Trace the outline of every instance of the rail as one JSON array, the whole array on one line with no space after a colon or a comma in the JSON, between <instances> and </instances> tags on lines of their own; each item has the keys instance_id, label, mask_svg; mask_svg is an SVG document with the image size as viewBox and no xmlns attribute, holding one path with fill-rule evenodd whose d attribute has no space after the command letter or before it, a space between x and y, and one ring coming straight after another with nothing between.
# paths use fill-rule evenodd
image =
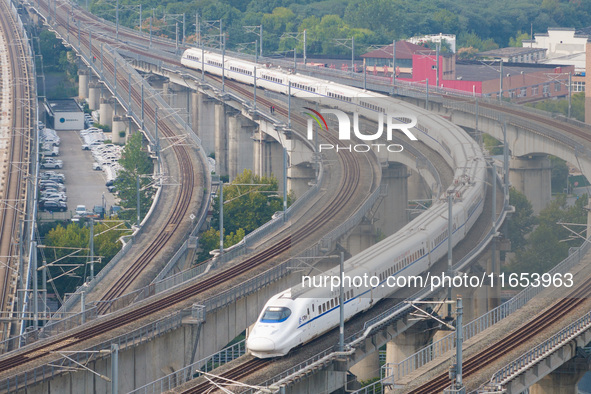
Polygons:
<instances>
[{"instance_id":1,"label":"rail","mask_svg":"<svg viewBox=\"0 0 591 394\"><path fill-rule=\"evenodd\" d=\"M246 353L246 340L244 339L211 355L163 377L129 392L128 394L159 394L180 386L190 380L195 378L199 374L195 371L209 372L216 368L241 356Z\"/></svg>"},{"instance_id":2,"label":"rail","mask_svg":"<svg viewBox=\"0 0 591 394\"><path fill-rule=\"evenodd\" d=\"M44 364L28 370L20 372L6 379L0 380L0 391L5 392L17 391L26 387L30 384L47 379L51 379L55 376L63 372L67 372L77 368L80 364L84 364L101 351L109 351L112 344L118 344L120 349L124 349L133 346L137 346L165 333L178 328L182 325L182 319L192 314L192 310L183 310L175 312L170 315L141 327L128 333L119 336L101 343L78 353L68 354L68 358L63 358L49 364Z\"/></svg>"},{"instance_id":3,"label":"rail","mask_svg":"<svg viewBox=\"0 0 591 394\"><path fill-rule=\"evenodd\" d=\"M30 98L31 118L35 119L34 124L31 128L34 134L32 137L33 141L29 154L30 166L27 172L30 176L32 172L36 178L31 179L32 192L27 186L26 209L26 217L20 228L20 239L23 244L19 249L19 253L23 254L26 249L29 257L25 274L24 259L19 260L18 275L17 281L21 281L24 276L24 289L28 291L33 279L33 273L31 269L31 256L37 251L32 248L36 228L38 185L34 180L38 177L39 171L38 150L39 146L38 117L37 82L36 69L34 63L35 53L24 24L13 2L9 0L5 0L16 23L19 37L18 44L23 45L23 62L29 70L26 75L30 78L27 82L30 86ZM2 342L0 348L1 352L19 347L23 339L33 337L29 333L25 333L25 326L24 321L20 323L19 331L20 335ZM22 307L22 317L26 314L30 305L30 293L25 290L24 299L21 305L17 300L21 300L21 297L15 297L11 307L18 314ZM29 118L29 123L34 122Z\"/></svg>"},{"instance_id":4,"label":"rail","mask_svg":"<svg viewBox=\"0 0 591 394\"><path fill-rule=\"evenodd\" d=\"M405 300L406 301L398 304L388 310L369 320L364 323L364 328L345 339L345 348L354 348L360 345L364 339L368 337L376 330L389 324L394 320L402 318L410 312L409 302L420 300L430 297L434 292L439 290L432 291L428 288L424 288ZM268 386L272 384L282 384L297 375L301 374L303 369L309 368L319 360L326 358L336 358L338 353L332 347L322 351L299 364L277 375L261 384L261 386ZM506 217L506 211L502 211L499 215L491 229L487 235L479 244L476 249L480 248L481 244L490 242ZM252 394L256 392L252 390L246 392ZM460 261L452 268L455 270ZM473 259L476 255L473 255L469 258ZM497 175L497 181L499 181L498 174Z\"/></svg>"},{"instance_id":5,"label":"rail","mask_svg":"<svg viewBox=\"0 0 591 394\"><path fill-rule=\"evenodd\" d=\"M466 341L499 322L521 308L537 295L545 289L541 286L529 286L506 302L468 323L463 328L463 335L464 341ZM456 340L456 334L453 332L425 347L397 364L389 362L388 366L393 372L393 376L387 376L395 381L400 379L438 357L442 356L447 352L455 348ZM591 243L585 243L548 272L551 274L568 272L573 267L580 262L591 247Z\"/></svg>"},{"instance_id":6,"label":"rail","mask_svg":"<svg viewBox=\"0 0 591 394\"><path fill-rule=\"evenodd\" d=\"M490 384L496 386L498 391L502 384L544 358L584 332L591 329L591 311L586 314L545 341L522 355L495 373L491 379Z\"/></svg>"}]
</instances>

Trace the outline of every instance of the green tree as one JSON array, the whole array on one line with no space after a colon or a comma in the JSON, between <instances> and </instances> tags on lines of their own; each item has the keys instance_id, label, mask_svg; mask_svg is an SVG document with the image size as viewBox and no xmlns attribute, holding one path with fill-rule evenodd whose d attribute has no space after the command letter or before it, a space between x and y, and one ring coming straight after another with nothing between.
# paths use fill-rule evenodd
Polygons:
<instances>
[{"instance_id":1,"label":"green tree","mask_svg":"<svg viewBox=\"0 0 591 394\"><path fill-rule=\"evenodd\" d=\"M527 273L542 273L546 272L567 257L569 248L578 246L582 243L582 239L572 236L571 232L564 228L560 223L579 224L586 224L587 214L585 207L589 201L586 195L578 199L572 207L566 207L566 195L558 195L546 208L541 211L538 220L538 225L528 238L527 246L517 251L515 256L506 268L508 272ZM573 230L580 232L582 227L574 227Z\"/></svg>"},{"instance_id":2,"label":"green tree","mask_svg":"<svg viewBox=\"0 0 591 394\"><path fill-rule=\"evenodd\" d=\"M482 135L484 146L491 156L492 155L499 155L503 154L503 147L501 142L488 134L484 134Z\"/></svg>"},{"instance_id":3,"label":"green tree","mask_svg":"<svg viewBox=\"0 0 591 394\"><path fill-rule=\"evenodd\" d=\"M55 279L55 287L62 296L66 293L72 292L83 283L90 273L88 265L90 230L88 221L85 226L74 223L70 223L65 226L60 224L49 230L44 238L45 249L41 259L50 264L54 262L62 266L50 265L49 269L50 277ZM116 222L94 223L94 254L95 258L94 268L95 276L106 265L121 248L120 237L132 232L126 228L124 222ZM79 252L75 253L76 248L80 248ZM82 264L76 269L75 264Z\"/></svg>"},{"instance_id":4,"label":"green tree","mask_svg":"<svg viewBox=\"0 0 591 394\"><path fill-rule=\"evenodd\" d=\"M121 158L119 162L122 167L115 182L115 185L121 200L121 205L124 209L120 212L119 217L123 219L135 221L137 216L137 182L139 178L140 200L140 213L143 217L148 211L152 201L155 190L150 185L152 178L148 175L152 174L153 168L152 161L147 152L143 149L142 140L143 135L140 133L135 133L128 141L123 151Z\"/></svg>"},{"instance_id":5,"label":"green tree","mask_svg":"<svg viewBox=\"0 0 591 394\"><path fill-rule=\"evenodd\" d=\"M523 33L520 31L518 31L515 37L511 37L509 41L509 46L514 47L520 47L524 46L522 44L523 40L528 40L531 38L529 33Z\"/></svg>"},{"instance_id":6,"label":"green tree","mask_svg":"<svg viewBox=\"0 0 591 394\"><path fill-rule=\"evenodd\" d=\"M251 170L246 169L243 173L237 176L231 184L224 186L224 248L229 247L241 241L246 235L270 220L275 212L282 210L283 204L282 199L278 194L278 183L276 178L272 176L255 176ZM201 234L199 242L202 251L198 257L199 262L209 258L209 251L219 248L219 198L213 202L213 213L210 229ZM294 199L292 193L288 193L288 207Z\"/></svg>"},{"instance_id":7,"label":"green tree","mask_svg":"<svg viewBox=\"0 0 591 394\"><path fill-rule=\"evenodd\" d=\"M568 97L563 99L556 99L540 101L526 104L528 106L549 112L552 114L557 114L568 115ZM571 116L580 121L585 121L585 108L584 110L585 99L584 92L573 93L571 99Z\"/></svg>"},{"instance_id":8,"label":"green tree","mask_svg":"<svg viewBox=\"0 0 591 394\"><path fill-rule=\"evenodd\" d=\"M531 203L527 199L525 195L517 191L514 187L510 187L510 204L515 207L515 212L508 221L508 237L511 242L511 249L515 251L522 250L527 244L526 235L531 232L536 221Z\"/></svg>"},{"instance_id":9,"label":"green tree","mask_svg":"<svg viewBox=\"0 0 591 394\"><path fill-rule=\"evenodd\" d=\"M564 193L567 186L567 182L568 178L569 170L565 160L555 156L549 156L550 161L552 166L551 179L551 188L553 193Z\"/></svg>"}]
</instances>

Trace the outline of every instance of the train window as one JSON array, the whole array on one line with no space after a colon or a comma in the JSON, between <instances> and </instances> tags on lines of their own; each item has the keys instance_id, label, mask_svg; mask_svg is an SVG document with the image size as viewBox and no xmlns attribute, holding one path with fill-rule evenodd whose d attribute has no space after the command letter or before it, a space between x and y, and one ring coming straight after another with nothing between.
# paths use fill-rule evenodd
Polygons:
<instances>
[{"instance_id":1,"label":"train window","mask_svg":"<svg viewBox=\"0 0 591 394\"><path fill-rule=\"evenodd\" d=\"M308 307L307 310L307 314L310 315L310 311Z\"/></svg>"},{"instance_id":2,"label":"train window","mask_svg":"<svg viewBox=\"0 0 591 394\"><path fill-rule=\"evenodd\" d=\"M284 307L268 307L265 311L261 319L261 323L279 323L285 321L291 314L291 309Z\"/></svg>"},{"instance_id":3,"label":"train window","mask_svg":"<svg viewBox=\"0 0 591 394\"><path fill-rule=\"evenodd\" d=\"M334 308L334 299L331 299L330 302L330 307L331 309Z\"/></svg>"},{"instance_id":4,"label":"train window","mask_svg":"<svg viewBox=\"0 0 591 394\"><path fill-rule=\"evenodd\" d=\"M312 304L312 310L314 313L315 309L315 304Z\"/></svg>"}]
</instances>

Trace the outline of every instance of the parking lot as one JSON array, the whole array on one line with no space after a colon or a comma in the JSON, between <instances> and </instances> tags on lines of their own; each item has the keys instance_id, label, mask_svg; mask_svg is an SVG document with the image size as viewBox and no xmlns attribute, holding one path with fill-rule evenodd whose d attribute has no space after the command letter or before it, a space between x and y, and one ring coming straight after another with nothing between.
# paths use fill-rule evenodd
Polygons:
<instances>
[{"instance_id":1,"label":"parking lot","mask_svg":"<svg viewBox=\"0 0 591 394\"><path fill-rule=\"evenodd\" d=\"M63 168L54 170L65 174L65 182L67 197L67 212L63 213L57 212L53 213L40 211L40 219L68 219L73 216L77 205L85 205L88 211L91 211L95 205L104 205L108 213L110 207L117 204L114 195L108 191L105 185L107 180L104 171L93 170L93 164L94 160L89 150L82 150L82 140L78 130L71 131L61 131L57 133L61 139L59 150L61 155L57 159L63 160Z\"/></svg>"}]
</instances>

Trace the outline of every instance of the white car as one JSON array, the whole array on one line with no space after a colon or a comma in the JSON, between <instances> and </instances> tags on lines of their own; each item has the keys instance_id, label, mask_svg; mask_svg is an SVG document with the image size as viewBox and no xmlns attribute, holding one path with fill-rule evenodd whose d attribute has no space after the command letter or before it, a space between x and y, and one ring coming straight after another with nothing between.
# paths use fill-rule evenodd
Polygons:
<instances>
[{"instance_id":1,"label":"white car","mask_svg":"<svg viewBox=\"0 0 591 394\"><path fill-rule=\"evenodd\" d=\"M86 213L86 209L85 205L77 205L75 212L76 215L85 216L87 212Z\"/></svg>"}]
</instances>

